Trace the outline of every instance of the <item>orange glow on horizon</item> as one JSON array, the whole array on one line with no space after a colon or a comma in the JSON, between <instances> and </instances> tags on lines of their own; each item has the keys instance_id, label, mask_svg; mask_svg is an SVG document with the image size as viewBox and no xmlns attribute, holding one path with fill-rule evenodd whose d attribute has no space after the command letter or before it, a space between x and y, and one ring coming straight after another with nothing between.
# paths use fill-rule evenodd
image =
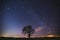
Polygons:
<instances>
[{"instance_id":1,"label":"orange glow on horizon","mask_svg":"<svg viewBox=\"0 0 60 40\"><path fill-rule=\"evenodd\" d=\"M49 35L46 37L54 37L54 35Z\"/></svg>"}]
</instances>

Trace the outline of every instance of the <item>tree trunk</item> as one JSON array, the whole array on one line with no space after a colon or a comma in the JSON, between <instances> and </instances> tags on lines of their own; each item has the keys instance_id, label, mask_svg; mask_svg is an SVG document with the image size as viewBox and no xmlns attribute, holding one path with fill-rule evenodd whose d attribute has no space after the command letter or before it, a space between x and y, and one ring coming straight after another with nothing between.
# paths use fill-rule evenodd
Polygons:
<instances>
[{"instance_id":1,"label":"tree trunk","mask_svg":"<svg viewBox=\"0 0 60 40\"><path fill-rule=\"evenodd\" d=\"M30 38L30 32L28 35L28 38Z\"/></svg>"}]
</instances>

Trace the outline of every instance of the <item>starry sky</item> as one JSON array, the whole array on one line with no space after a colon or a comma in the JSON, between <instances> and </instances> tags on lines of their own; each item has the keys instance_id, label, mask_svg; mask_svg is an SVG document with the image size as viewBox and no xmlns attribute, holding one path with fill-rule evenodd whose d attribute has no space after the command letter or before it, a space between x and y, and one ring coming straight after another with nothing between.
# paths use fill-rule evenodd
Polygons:
<instances>
[{"instance_id":1,"label":"starry sky","mask_svg":"<svg viewBox=\"0 0 60 40\"><path fill-rule=\"evenodd\" d=\"M58 25L58 18L59 20L58 15L59 11L58 13L58 8L59 8L57 4L58 4L57 1L51 0L1 0L0 3L1 7L0 8L0 12L2 16L2 22L3 28L3 32L9 34L21 34L22 30L22 28L26 25L32 25L34 29L35 28L36 30L36 26L38 29L38 26L44 28L42 30L36 33L36 35L47 34L47 32L51 31L53 33L57 33L57 31L56 31L59 27L60 25Z\"/></svg>"}]
</instances>

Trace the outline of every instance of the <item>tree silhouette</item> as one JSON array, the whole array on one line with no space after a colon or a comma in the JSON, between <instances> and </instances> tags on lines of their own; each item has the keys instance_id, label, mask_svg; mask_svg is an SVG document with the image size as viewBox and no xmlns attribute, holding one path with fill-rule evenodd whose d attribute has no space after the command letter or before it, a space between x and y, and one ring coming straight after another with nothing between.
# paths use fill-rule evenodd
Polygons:
<instances>
[{"instance_id":1,"label":"tree silhouette","mask_svg":"<svg viewBox=\"0 0 60 40\"><path fill-rule=\"evenodd\" d=\"M29 26L24 26L24 29L23 27L22 32L23 34L27 34L29 38L30 38L30 37L35 31L32 27L31 25L27 25Z\"/></svg>"}]
</instances>

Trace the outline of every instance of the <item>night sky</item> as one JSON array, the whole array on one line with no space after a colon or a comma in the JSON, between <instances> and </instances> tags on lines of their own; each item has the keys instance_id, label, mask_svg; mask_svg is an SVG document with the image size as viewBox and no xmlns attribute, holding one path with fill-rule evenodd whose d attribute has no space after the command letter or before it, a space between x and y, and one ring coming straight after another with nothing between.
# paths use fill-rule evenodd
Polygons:
<instances>
[{"instance_id":1,"label":"night sky","mask_svg":"<svg viewBox=\"0 0 60 40\"><path fill-rule=\"evenodd\" d=\"M57 32L57 30L59 27L60 26L58 22L59 22L58 19L59 19L58 16L59 11L58 8L59 10L59 5L56 4L60 3L58 1L50 0L0 0L0 6L1 4L0 9L0 11L2 19L2 23L1 21L2 24L1 24L3 28L3 33L5 34L6 33L10 35L13 34L21 34L22 30L22 28L26 25L32 25L34 29L35 28L36 30L36 26L38 29L38 26L44 28L42 30L36 33L37 37L38 35L47 34L50 30L52 34L53 33L56 34ZM59 33L59 30L58 31Z\"/></svg>"}]
</instances>

